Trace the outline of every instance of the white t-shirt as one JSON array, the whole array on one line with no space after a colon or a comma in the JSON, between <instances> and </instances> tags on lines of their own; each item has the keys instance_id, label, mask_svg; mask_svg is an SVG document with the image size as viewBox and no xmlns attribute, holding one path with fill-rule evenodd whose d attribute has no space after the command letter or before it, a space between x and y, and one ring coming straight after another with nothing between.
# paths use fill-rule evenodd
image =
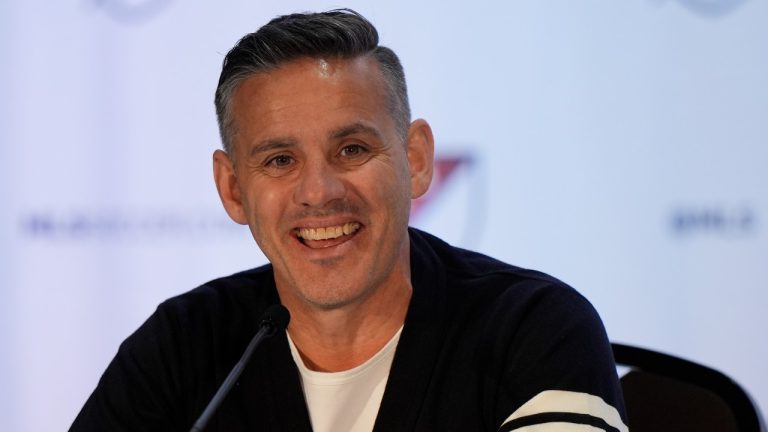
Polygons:
<instances>
[{"instance_id":1,"label":"white t-shirt","mask_svg":"<svg viewBox=\"0 0 768 432\"><path fill-rule=\"evenodd\" d=\"M312 426L314 432L368 432L372 431L381 402L398 341L402 331L402 327L379 352L364 363L352 369L334 373L312 371L307 368L289 335L288 339L292 356L299 369L304 393Z\"/></svg>"}]
</instances>

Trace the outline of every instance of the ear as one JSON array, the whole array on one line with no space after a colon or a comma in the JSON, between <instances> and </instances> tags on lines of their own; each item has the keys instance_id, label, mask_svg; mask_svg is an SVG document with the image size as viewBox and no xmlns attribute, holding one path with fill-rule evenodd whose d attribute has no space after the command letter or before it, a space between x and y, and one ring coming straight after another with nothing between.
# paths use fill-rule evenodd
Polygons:
<instances>
[{"instance_id":1,"label":"ear","mask_svg":"<svg viewBox=\"0 0 768 432\"><path fill-rule=\"evenodd\" d=\"M213 164L214 178L220 198L225 209L231 219L240 224L245 225L248 223L245 210L243 204L240 190L234 170L234 166L230 158L227 153L221 150L216 150L213 154Z\"/></svg>"},{"instance_id":2,"label":"ear","mask_svg":"<svg viewBox=\"0 0 768 432\"><path fill-rule=\"evenodd\" d=\"M411 123L408 133L407 156L409 163L411 186L411 198L414 199L423 195L428 189L431 183L433 173L434 159L434 139L431 128L425 120L418 119Z\"/></svg>"}]
</instances>

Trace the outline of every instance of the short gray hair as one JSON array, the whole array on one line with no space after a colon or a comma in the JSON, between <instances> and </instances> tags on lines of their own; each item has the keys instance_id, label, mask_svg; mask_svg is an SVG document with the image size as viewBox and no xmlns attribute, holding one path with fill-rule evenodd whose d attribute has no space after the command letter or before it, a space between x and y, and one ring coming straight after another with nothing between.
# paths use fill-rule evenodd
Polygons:
<instances>
[{"instance_id":1,"label":"short gray hair","mask_svg":"<svg viewBox=\"0 0 768 432\"><path fill-rule=\"evenodd\" d=\"M253 33L247 34L230 50L224 59L215 97L216 112L223 148L233 157L232 147L233 121L230 105L232 94L246 78L254 74L272 71L285 64L303 57L316 58L334 57L348 59L370 55L376 60L385 82L389 109L399 134L405 141L411 117L403 68L397 56L391 49L378 45L379 40L378 33L374 26L360 14L350 9L337 9L319 13L301 13L279 16Z\"/></svg>"}]
</instances>

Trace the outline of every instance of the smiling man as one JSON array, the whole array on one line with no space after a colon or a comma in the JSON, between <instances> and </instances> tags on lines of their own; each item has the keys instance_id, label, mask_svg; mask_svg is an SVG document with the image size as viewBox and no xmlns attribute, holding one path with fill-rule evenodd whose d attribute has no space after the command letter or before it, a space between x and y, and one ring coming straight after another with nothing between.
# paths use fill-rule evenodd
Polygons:
<instances>
[{"instance_id":1,"label":"smiling man","mask_svg":"<svg viewBox=\"0 0 768 432\"><path fill-rule=\"evenodd\" d=\"M402 326L411 295L408 224L410 198L422 195L430 183L432 167L432 135L426 122L418 120L401 133L387 103L387 84L373 56L331 57L330 53L321 58L299 58L288 61L267 73L257 73L242 79L229 100L220 98L223 113L232 120L221 131L229 151L217 151L214 156L215 176L221 198L230 216L238 223L248 224L258 244L271 263L280 300L293 314L290 335L308 363L321 370L336 371L358 366L379 350Z\"/></svg>"},{"instance_id":2,"label":"smiling man","mask_svg":"<svg viewBox=\"0 0 768 432\"><path fill-rule=\"evenodd\" d=\"M625 430L621 397L611 353L601 322L589 303L572 289L547 275L514 267L476 253L455 248L426 233L407 228L411 200L427 192L433 169L433 133L425 120L411 120L402 66L393 51L379 45L375 27L351 10L282 16L242 39L226 56L215 97L223 147L213 155L215 181L224 207L235 223L246 224L271 264L211 282L164 303L122 346L71 428L75 431L185 431L190 428L256 331L262 311L279 302L292 314L289 327L260 346L235 388L212 419L208 430L227 431L490 431L535 430L540 431Z\"/></svg>"}]
</instances>

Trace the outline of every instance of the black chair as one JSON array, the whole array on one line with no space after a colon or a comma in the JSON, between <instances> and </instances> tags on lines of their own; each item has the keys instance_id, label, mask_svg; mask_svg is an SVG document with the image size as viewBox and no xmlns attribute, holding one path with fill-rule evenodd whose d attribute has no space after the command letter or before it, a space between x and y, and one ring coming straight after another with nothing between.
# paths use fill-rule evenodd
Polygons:
<instances>
[{"instance_id":1,"label":"black chair","mask_svg":"<svg viewBox=\"0 0 768 432\"><path fill-rule=\"evenodd\" d=\"M736 383L724 374L704 366L672 356L636 347L613 343L612 348L617 365L629 367L630 371L620 378L627 410L630 432L664 432L668 431L683 432L693 431L700 432L714 431L719 432L765 432L765 427L758 409L745 391Z\"/></svg>"}]
</instances>

